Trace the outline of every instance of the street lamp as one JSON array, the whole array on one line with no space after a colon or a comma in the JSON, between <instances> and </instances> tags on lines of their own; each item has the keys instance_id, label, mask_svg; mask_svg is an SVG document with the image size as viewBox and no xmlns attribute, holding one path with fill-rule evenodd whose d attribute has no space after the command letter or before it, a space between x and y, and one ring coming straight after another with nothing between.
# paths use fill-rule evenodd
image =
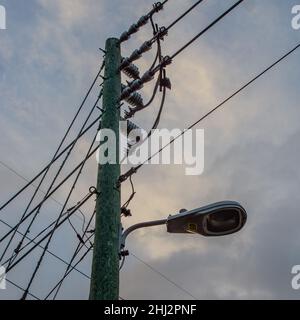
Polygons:
<instances>
[{"instance_id":1,"label":"street lamp","mask_svg":"<svg viewBox=\"0 0 300 320\"><path fill-rule=\"evenodd\" d=\"M163 225L167 225L167 232L171 233L190 234L198 234L209 237L216 236L223 236L238 232L242 229L246 222L247 218L246 210L238 203L233 201L223 201L192 210L189 211L185 210L181 210L179 214L171 215L166 219L140 223L132 226L122 233L120 247L122 256L129 254L124 250L127 236L134 231L141 228Z\"/></svg>"}]
</instances>

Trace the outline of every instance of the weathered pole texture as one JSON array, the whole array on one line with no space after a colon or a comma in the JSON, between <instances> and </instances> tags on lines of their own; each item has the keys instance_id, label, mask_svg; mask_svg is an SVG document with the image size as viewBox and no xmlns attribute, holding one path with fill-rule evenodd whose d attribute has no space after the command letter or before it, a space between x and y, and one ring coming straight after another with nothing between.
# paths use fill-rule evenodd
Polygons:
<instances>
[{"instance_id":1,"label":"weathered pole texture","mask_svg":"<svg viewBox=\"0 0 300 320\"><path fill-rule=\"evenodd\" d=\"M98 164L98 168L97 189L99 193L96 203L96 223L91 282L90 295L91 300L119 300L119 243L120 219L120 189L118 182L120 175L119 152L119 130L120 110L118 107L118 102L121 92L121 77L119 69L121 61L121 57L119 39L111 38L106 41L105 70L103 90L103 104L104 112L101 123L101 129L109 129L114 132L116 140L116 150L109 150L109 152L116 152L116 164Z\"/></svg>"}]
</instances>

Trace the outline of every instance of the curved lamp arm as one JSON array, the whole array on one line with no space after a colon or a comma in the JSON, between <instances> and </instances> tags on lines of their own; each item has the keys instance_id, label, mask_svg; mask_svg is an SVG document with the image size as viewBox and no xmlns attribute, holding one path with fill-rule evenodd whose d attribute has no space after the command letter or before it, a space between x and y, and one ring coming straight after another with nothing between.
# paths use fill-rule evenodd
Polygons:
<instances>
[{"instance_id":1,"label":"curved lamp arm","mask_svg":"<svg viewBox=\"0 0 300 320\"><path fill-rule=\"evenodd\" d=\"M164 219L162 220L158 220L146 222L136 224L130 227L126 230L123 233L121 237L120 249L123 249L125 246L126 240L129 234L136 230L141 228L157 226L166 224L168 220L169 219Z\"/></svg>"}]
</instances>

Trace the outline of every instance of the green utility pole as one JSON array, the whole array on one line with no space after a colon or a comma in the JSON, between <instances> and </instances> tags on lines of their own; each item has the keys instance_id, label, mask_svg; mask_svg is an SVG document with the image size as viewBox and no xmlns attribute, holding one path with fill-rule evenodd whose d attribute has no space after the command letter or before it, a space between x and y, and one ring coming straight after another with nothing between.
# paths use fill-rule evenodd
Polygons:
<instances>
[{"instance_id":1,"label":"green utility pole","mask_svg":"<svg viewBox=\"0 0 300 320\"><path fill-rule=\"evenodd\" d=\"M115 134L116 142L117 164L112 164L98 165L98 171L97 188L100 193L96 202L96 225L94 246L92 272L90 294L90 300L119 300L119 245L120 219L120 189L118 185L118 181L120 176L119 151L119 130L120 110L117 103L121 93L121 77L119 69L121 58L119 39L111 38L106 41L105 73L105 79L103 87L103 105L104 111L101 128L104 129L111 129Z\"/></svg>"}]
</instances>

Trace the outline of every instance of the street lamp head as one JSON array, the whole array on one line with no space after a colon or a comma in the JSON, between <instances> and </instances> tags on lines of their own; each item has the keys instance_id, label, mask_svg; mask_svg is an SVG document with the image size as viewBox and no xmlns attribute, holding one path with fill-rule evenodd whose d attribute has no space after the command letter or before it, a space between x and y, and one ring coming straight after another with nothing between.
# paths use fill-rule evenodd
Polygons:
<instances>
[{"instance_id":1,"label":"street lamp head","mask_svg":"<svg viewBox=\"0 0 300 320\"><path fill-rule=\"evenodd\" d=\"M247 219L247 215L246 211L239 203L231 201L224 201L189 211L183 211L177 215L171 216L167 219L167 231L170 233L189 233L200 234L204 236L223 236L237 232L242 229L245 224Z\"/></svg>"}]
</instances>

